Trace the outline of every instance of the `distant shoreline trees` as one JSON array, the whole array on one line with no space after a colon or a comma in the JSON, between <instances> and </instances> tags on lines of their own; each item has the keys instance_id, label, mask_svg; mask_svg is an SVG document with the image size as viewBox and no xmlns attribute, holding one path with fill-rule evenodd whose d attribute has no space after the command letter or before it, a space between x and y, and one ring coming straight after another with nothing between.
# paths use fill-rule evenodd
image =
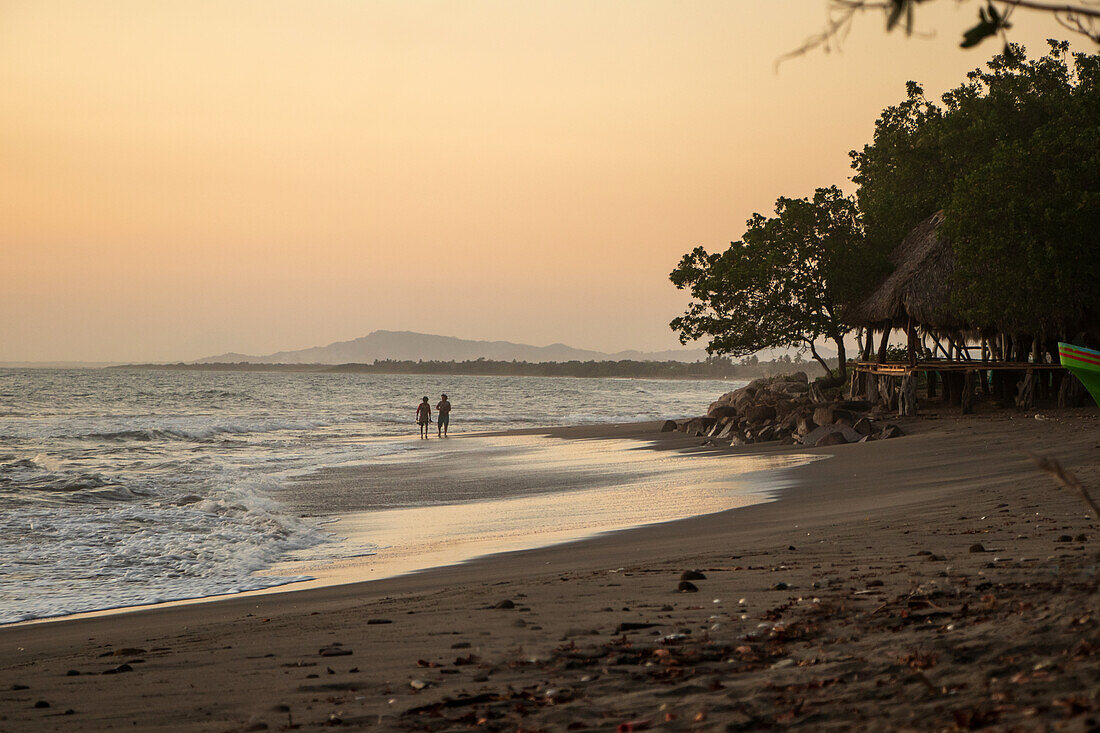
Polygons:
<instances>
[{"instance_id":1,"label":"distant shoreline trees","mask_svg":"<svg viewBox=\"0 0 1100 733\"><path fill-rule=\"evenodd\" d=\"M352 373L426 375L511 376L593 378L697 379L747 379L791 372L804 367L807 363L797 356L793 358L784 355L770 361L760 361L755 355L736 362L726 357L712 357L700 362L596 361L543 362L501 361L482 359L462 361L430 361L378 360L372 363L353 363L336 365L313 364L211 363L137 364L109 367L109 369L142 369L162 371L271 372L348 374Z\"/></svg>"}]
</instances>

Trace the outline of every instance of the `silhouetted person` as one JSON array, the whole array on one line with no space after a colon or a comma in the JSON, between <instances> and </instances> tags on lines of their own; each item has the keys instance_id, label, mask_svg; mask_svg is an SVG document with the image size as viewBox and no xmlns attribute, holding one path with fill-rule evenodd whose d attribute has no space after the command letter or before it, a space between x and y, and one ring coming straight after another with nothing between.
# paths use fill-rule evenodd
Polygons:
<instances>
[{"instance_id":1,"label":"silhouetted person","mask_svg":"<svg viewBox=\"0 0 1100 733\"><path fill-rule=\"evenodd\" d=\"M441 394L441 400L436 404L438 433L439 437L446 437L449 424L449 413L451 410L451 405L446 394Z\"/></svg>"},{"instance_id":2,"label":"silhouetted person","mask_svg":"<svg viewBox=\"0 0 1100 733\"><path fill-rule=\"evenodd\" d=\"M416 411L416 418L420 428L420 436L423 440L428 438L428 426L431 421L431 409L428 396L424 396Z\"/></svg>"}]
</instances>

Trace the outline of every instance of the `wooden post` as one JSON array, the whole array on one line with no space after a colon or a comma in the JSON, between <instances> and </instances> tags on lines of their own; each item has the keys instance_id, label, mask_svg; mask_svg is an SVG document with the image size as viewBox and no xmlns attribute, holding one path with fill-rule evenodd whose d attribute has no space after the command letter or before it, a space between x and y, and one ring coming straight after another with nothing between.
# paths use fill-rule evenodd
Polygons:
<instances>
[{"instance_id":1,"label":"wooden post","mask_svg":"<svg viewBox=\"0 0 1100 733\"><path fill-rule=\"evenodd\" d=\"M914 416L917 412L916 403L916 383L917 379L915 373L909 372L902 377L900 390L898 396L898 413L900 417Z\"/></svg>"},{"instance_id":2,"label":"wooden post","mask_svg":"<svg viewBox=\"0 0 1100 733\"><path fill-rule=\"evenodd\" d=\"M927 388L927 395L929 398L933 398L937 396L937 391L936 384L938 372L932 371L926 372Z\"/></svg>"},{"instance_id":3,"label":"wooden post","mask_svg":"<svg viewBox=\"0 0 1100 733\"><path fill-rule=\"evenodd\" d=\"M961 414L970 414L972 411L972 404L974 392L974 371L968 370L964 373L962 389L960 397Z\"/></svg>"},{"instance_id":4,"label":"wooden post","mask_svg":"<svg viewBox=\"0 0 1100 733\"><path fill-rule=\"evenodd\" d=\"M1029 369L1020 383L1016 401L1016 406L1025 409L1029 409L1034 406L1035 390L1035 377L1034 370Z\"/></svg>"}]
</instances>

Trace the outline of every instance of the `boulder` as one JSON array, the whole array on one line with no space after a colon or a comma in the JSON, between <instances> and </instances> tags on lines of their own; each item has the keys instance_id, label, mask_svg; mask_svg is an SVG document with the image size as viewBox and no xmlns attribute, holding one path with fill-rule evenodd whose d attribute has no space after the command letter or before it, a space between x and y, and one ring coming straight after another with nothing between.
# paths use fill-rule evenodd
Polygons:
<instances>
[{"instance_id":1,"label":"boulder","mask_svg":"<svg viewBox=\"0 0 1100 733\"><path fill-rule=\"evenodd\" d=\"M877 435L877 439L887 439L904 436L904 433L900 427L894 424L887 424Z\"/></svg>"},{"instance_id":2,"label":"boulder","mask_svg":"<svg viewBox=\"0 0 1100 733\"><path fill-rule=\"evenodd\" d=\"M856 414L847 410L840 408L833 408L833 424L843 424L852 427L859 418Z\"/></svg>"},{"instance_id":3,"label":"boulder","mask_svg":"<svg viewBox=\"0 0 1100 733\"><path fill-rule=\"evenodd\" d=\"M697 417L689 420L683 425L682 429L688 436L700 436L705 435L716 422L713 418L703 417Z\"/></svg>"},{"instance_id":4,"label":"boulder","mask_svg":"<svg viewBox=\"0 0 1100 733\"><path fill-rule=\"evenodd\" d=\"M769 405L758 404L747 409L743 413L743 417L746 422L750 424L761 424L774 419L776 416L776 411L774 407Z\"/></svg>"},{"instance_id":5,"label":"boulder","mask_svg":"<svg viewBox=\"0 0 1100 733\"><path fill-rule=\"evenodd\" d=\"M676 421L671 419L665 421L662 425L660 429L661 433L675 431L678 429L678 425Z\"/></svg>"},{"instance_id":6,"label":"boulder","mask_svg":"<svg viewBox=\"0 0 1100 733\"><path fill-rule=\"evenodd\" d=\"M804 436L810 433L814 430L818 428L818 424L813 420L812 416L805 413L797 416L794 433L799 436Z\"/></svg>"},{"instance_id":7,"label":"boulder","mask_svg":"<svg viewBox=\"0 0 1100 733\"><path fill-rule=\"evenodd\" d=\"M816 407L813 413L813 421L820 426L831 425L834 421L834 408L830 405L822 405L817 407Z\"/></svg>"},{"instance_id":8,"label":"boulder","mask_svg":"<svg viewBox=\"0 0 1100 733\"><path fill-rule=\"evenodd\" d=\"M827 433L816 442L814 447L822 447L826 446L847 444L849 442L840 431L836 431Z\"/></svg>"},{"instance_id":9,"label":"boulder","mask_svg":"<svg viewBox=\"0 0 1100 733\"><path fill-rule=\"evenodd\" d=\"M842 425L826 425L817 428L802 437L800 442L806 447L815 447L821 445L834 445L855 442L859 441L863 436L848 426ZM825 437L831 435L839 435L835 438L830 438L828 442L822 442Z\"/></svg>"},{"instance_id":10,"label":"boulder","mask_svg":"<svg viewBox=\"0 0 1100 733\"><path fill-rule=\"evenodd\" d=\"M714 418L719 420L733 418L737 417L738 412L737 408L729 404L720 404L716 403L716 405L712 405L707 414L708 417Z\"/></svg>"},{"instance_id":11,"label":"boulder","mask_svg":"<svg viewBox=\"0 0 1100 733\"><path fill-rule=\"evenodd\" d=\"M875 431L873 422L868 418L862 417L855 421L852 426L854 430L865 436L871 435Z\"/></svg>"}]
</instances>

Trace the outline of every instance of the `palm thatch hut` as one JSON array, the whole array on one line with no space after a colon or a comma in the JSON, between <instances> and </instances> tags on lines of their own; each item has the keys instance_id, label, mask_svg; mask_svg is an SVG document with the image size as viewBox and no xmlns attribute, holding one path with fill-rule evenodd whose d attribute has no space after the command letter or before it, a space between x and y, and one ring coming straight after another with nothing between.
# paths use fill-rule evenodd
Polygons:
<instances>
[{"instance_id":1,"label":"palm thatch hut","mask_svg":"<svg viewBox=\"0 0 1100 733\"><path fill-rule=\"evenodd\" d=\"M968 325L951 308L951 281L954 273L955 259L950 242L939 235L939 228L945 218L942 209L917 225L894 250L890 257L896 268L874 291L853 309L852 321L876 329L905 329L918 328L932 333L957 332L964 330Z\"/></svg>"}]
</instances>

